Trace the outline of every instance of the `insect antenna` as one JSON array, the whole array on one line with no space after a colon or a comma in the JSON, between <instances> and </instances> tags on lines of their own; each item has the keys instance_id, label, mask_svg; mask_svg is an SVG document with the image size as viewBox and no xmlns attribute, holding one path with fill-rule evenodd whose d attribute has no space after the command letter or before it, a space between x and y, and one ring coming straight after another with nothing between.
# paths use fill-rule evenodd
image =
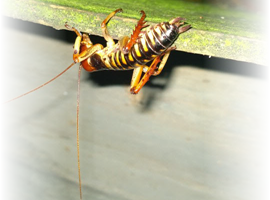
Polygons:
<instances>
[{"instance_id":1,"label":"insect antenna","mask_svg":"<svg viewBox=\"0 0 270 200\"><path fill-rule=\"evenodd\" d=\"M76 114L76 118L77 132L76 130L77 136L77 152L78 168L78 172L79 184L80 196L80 200L82 200L82 191L81 180L80 161L79 144L79 113L80 97L80 86L81 72L82 66L81 64L78 71L78 75L77 92L77 105Z\"/></svg>"},{"instance_id":2,"label":"insect antenna","mask_svg":"<svg viewBox=\"0 0 270 200\"><path fill-rule=\"evenodd\" d=\"M18 96L4 102L3 103L3 104L8 103L15 100L20 98L33 92L39 89L53 81L63 74L68 70L75 64L77 63L73 62L72 64L68 66L65 70L60 73L53 78L41 85L29 91Z\"/></svg>"},{"instance_id":3,"label":"insect antenna","mask_svg":"<svg viewBox=\"0 0 270 200\"><path fill-rule=\"evenodd\" d=\"M79 113L80 95L80 86L81 72L82 66L80 65L78 73L77 92L77 100L76 119L76 124L77 145L77 151L78 169L79 184L80 196L80 200L82 200L81 177L80 169L80 165L79 140ZM41 85L29 91L11 99L4 102L3 103L3 104L8 103L15 100L20 98L33 92L39 89L53 81L59 77L72 67L75 63L76 64L74 61L73 63L60 73L48 81Z\"/></svg>"}]
</instances>

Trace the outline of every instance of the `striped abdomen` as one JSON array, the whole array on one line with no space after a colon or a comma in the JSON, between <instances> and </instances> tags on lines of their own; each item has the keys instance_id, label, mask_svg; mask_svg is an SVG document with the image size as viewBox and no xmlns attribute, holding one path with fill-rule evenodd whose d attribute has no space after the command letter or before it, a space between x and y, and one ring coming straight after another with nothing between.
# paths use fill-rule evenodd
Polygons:
<instances>
[{"instance_id":1,"label":"striped abdomen","mask_svg":"<svg viewBox=\"0 0 270 200\"><path fill-rule=\"evenodd\" d=\"M130 50L128 54L124 54L122 51L118 50L110 56L110 64L114 70L122 70L131 69L141 65L145 65L147 63L151 61L166 50L167 48L171 46L179 34L178 32L178 28L174 25L169 24L169 22L164 22L149 28L146 32L142 32L139 38Z\"/></svg>"}]
</instances>

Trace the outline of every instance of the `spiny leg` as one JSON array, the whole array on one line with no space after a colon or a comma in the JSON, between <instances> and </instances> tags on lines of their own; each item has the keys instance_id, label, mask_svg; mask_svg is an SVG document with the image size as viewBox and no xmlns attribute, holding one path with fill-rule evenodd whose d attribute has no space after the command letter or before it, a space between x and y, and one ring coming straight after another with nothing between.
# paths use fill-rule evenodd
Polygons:
<instances>
[{"instance_id":1,"label":"spiny leg","mask_svg":"<svg viewBox=\"0 0 270 200\"><path fill-rule=\"evenodd\" d=\"M155 58L153 62L151 64L147 71L146 71L144 75L138 83L139 78L140 80L140 74L142 73L138 73L139 69L136 72L134 69L134 72L137 73L138 78L137 76L136 78L136 74L135 75L133 84L136 84L131 86L130 92L133 94L137 94L146 83L149 79L151 75L153 75L156 69L157 65L161 60L160 59L162 55L159 55L159 56Z\"/></svg>"},{"instance_id":2,"label":"spiny leg","mask_svg":"<svg viewBox=\"0 0 270 200\"><path fill-rule=\"evenodd\" d=\"M141 19L140 19L135 27L134 31L133 32L129 41L126 46L124 46L122 50L124 54L128 54L128 53L131 48L136 42L136 40L137 40L142 29L148 26L149 25L145 25L146 21L143 20L146 18L146 15L144 11L142 9L140 13L142 14L142 15Z\"/></svg>"},{"instance_id":3,"label":"spiny leg","mask_svg":"<svg viewBox=\"0 0 270 200\"><path fill-rule=\"evenodd\" d=\"M170 54L170 51L166 53L165 54L162 59L159 66L158 66L157 70L154 71L153 76L156 76L160 74L164 67L167 61Z\"/></svg>"},{"instance_id":4,"label":"spiny leg","mask_svg":"<svg viewBox=\"0 0 270 200\"><path fill-rule=\"evenodd\" d=\"M168 59L169 55L172 49L173 50L177 48L175 47L170 47L162 54L156 57L148 68L144 75L140 81L141 74L143 70L144 66L139 67L134 69L131 83L131 87L130 92L133 94L137 94L146 83L152 75L156 76L160 74L164 67ZM158 68L157 66L159 62L161 62L159 66Z\"/></svg>"},{"instance_id":5,"label":"spiny leg","mask_svg":"<svg viewBox=\"0 0 270 200\"><path fill-rule=\"evenodd\" d=\"M164 53L164 55L160 63L160 64L157 69L153 74L153 76L156 76L160 74L164 67L169 57L171 51L176 49L176 47L169 47Z\"/></svg>"},{"instance_id":6,"label":"spiny leg","mask_svg":"<svg viewBox=\"0 0 270 200\"><path fill-rule=\"evenodd\" d=\"M103 36L107 42L107 46L110 47L114 45L115 44L113 39L110 35L107 28L107 24L109 21L116 13L124 11L120 8L116 10L108 15L105 20L101 23L102 33L103 31Z\"/></svg>"}]
</instances>

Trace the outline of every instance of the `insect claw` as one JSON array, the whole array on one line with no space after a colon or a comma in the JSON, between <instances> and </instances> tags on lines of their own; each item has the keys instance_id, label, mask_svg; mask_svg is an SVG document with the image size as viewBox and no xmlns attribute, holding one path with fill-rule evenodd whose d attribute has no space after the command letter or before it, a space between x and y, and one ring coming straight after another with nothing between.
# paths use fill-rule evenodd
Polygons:
<instances>
[{"instance_id":1,"label":"insect claw","mask_svg":"<svg viewBox=\"0 0 270 200\"><path fill-rule=\"evenodd\" d=\"M145 13L142 9L140 12L140 14L145 15Z\"/></svg>"},{"instance_id":2,"label":"insect claw","mask_svg":"<svg viewBox=\"0 0 270 200\"><path fill-rule=\"evenodd\" d=\"M71 26L68 25L68 22L65 22L65 27L70 30L72 29Z\"/></svg>"},{"instance_id":3,"label":"insect claw","mask_svg":"<svg viewBox=\"0 0 270 200\"><path fill-rule=\"evenodd\" d=\"M137 88L135 86L130 89L130 93L135 95L135 94L139 93L135 90Z\"/></svg>"},{"instance_id":4,"label":"insect claw","mask_svg":"<svg viewBox=\"0 0 270 200\"><path fill-rule=\"evenodd\" d=\"M181 27L179 28L178 33L181 33L186 31L191 28L191 25L186 25L188 26Z\"/></svg>"},{"instance_id":5,"label":"insect claw","mask_svg":"<svg viewBox=\"0 0 270 200\"><path fill-rule=\"evenodd\" d=\"M116 10L115 9L115 13L120 13L124 11L122 10L124 9L120 8Z\"/></svg>"}]
</instances>

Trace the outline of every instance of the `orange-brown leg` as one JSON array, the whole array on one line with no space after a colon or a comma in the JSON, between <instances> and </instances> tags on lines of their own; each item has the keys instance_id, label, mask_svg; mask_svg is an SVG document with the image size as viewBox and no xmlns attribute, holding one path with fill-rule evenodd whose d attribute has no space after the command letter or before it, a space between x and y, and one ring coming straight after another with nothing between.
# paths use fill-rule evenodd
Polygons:
<instances>
[{"instance_id":1,"label":"orange-brown leg","mask_svg":"<svg viewBox=\"0 0 270 200\"><path fill-rule=\"evenodd\" d=\"M103 36L107 42L107 46L110 47L111 47L115 44L113 39L110 35L107 28L107 24L109 21L116 13L124 11L120 8L116 10L108 15L105 20L101 23L102 33L103 31Z\"/></svg>"},{"instance_id":2,"label":"orange-brown leg","mask_svg":"<svg viewBox=\"0 0 270 200\"><path fill-rule=\"evenodd\" d=\"M158 66L157 70L154 71L153 76L156 76L160 74L164 67L167 61L170 54L170 50L169 52L165 53L161 61L159 66Z\"/></svg>"},{"instance_id":3,"label":"orange-brown leg","mask_svg":"<svg viewBox=\"0 0 270 200\"><path fill-rule=\"evenodd\" d=\"M77 55L73 55L74 61L74 62L78 63L83 61L90 57L93 54L97 51L103 49L103 46L100 44L96 44L94 45L93 45L89 48L87 48L83 51L79 52L81 53Z\"/></svg>"},{"instance_id":4,"label":"orange-brown leg","mask_svg":"<svg viewBox=\"0 0 270 200\"><path fill-rule=\"evenodd\" d=\"M154 59L150 66L151 67L144 66L139 67L135 69L134 69L131 83L131 87L130 92L133 94L137 94L146 83L152 75L155 76L159 75L163 69L168 59L169 55L172 49L173 50L177 48L175 47L170 47L163 53ZM141 75L144 68L145 67L147 70L144 75L140 80ZM157 66L159 63L160 61L160 64L157 68Z\"/></svg>"},{"instance_id":5,"label":"orange-brown leg","mask_svg":"<svg viewBox=\"0 0 270 200\"><path fill-rule=\"evenodd\" d=\"M148 26L149 25L145 25L146 21L143 20L146 18L146 15L144 11L142 9L140 13L142 14L142 15L141 19L140 19L135 27L134 31L133 32L129 41L125 47L124 46L122 50L125 54L129 54L128 53L131 48L136 42L136 40L137 40L142 29Z\"/></svg>"},{"instance_id":6,"label":"orange-brown leg","mask_svg":"<svg viewBox=\"0 0 270 200\"><path fill-rule=\"evenodd\" d=\"M74 31L76 33L77 37L74 44L73 58L74 62L78 63L77 62L77 60L76 59L80 52L81 41L82 39L82 35L79 30L74 27L69 26L66 22L65 25L65 27L70 30Z\"/></svg>"},{"instance_id":7,"label":"orange-brown leg","mask_svg":"<svg viewBox=\"0 0 270 200\"><path fill-rule=\"evenodd\" d=\"M100 44L93 45L88 35L86 34L81 34L79 30L73 27L70 27L66 22L65 26L66 28L75 32L77 36L77 37L74 44L73 59L75 63L77 63L81 62L86 59L90 56L95 52L102 49L104 47ZM82 51L80 50L83 49Z\"/></svg>"},{"instance_id":8,"label":"orange-brown leg","mask_svg":"<svg viewBox=\"0 0 270 200\"><path fill-rule=\"evenodd\" d=\"M130 89L132 90L132 88L133 88L138 85L138 84L140 81L144 66L140 66L142 67L138 67L133 70L133 72L131 81L131 85Z\"/></svg>"},{"instance_id":9,"label":"orange-brown leg","mask_svg":"<svg viewBox=\"0 0 270 200\"><path fill-rule=\"evenodd\" d=\"M164 55L159 66L155 72L154 71L153 76L156 76L160 74L164 67L167 61L171 51L176 49L176 46L172 47L170 47L161 55Z\"/></svg>"},{"instance_id":10,"label":"orange-brown leg","mask_svg":"<svg viewBox=\"0 0 270 200\"><path fill-rule=\"evenodd\" d=\"M130 92L133 94L137 94L146 83L149 79L151 75L152 76L154 74L158 64L161 60L159 59L163 56L161 55L159 55L159 56L155 58L153 62L151 64L147 71L146 71L144 75L138 83L138 81L134 81L134 83L132 83L136 85L132 85L131 86ZM139 68L138 71L135 71L134 69L134 73L136 72L140 77L141 73L139 73ZM140 80L138 79L140 78L132 76L134 77L132 78L135 79Z\"/></svg>"}]
</instances>

